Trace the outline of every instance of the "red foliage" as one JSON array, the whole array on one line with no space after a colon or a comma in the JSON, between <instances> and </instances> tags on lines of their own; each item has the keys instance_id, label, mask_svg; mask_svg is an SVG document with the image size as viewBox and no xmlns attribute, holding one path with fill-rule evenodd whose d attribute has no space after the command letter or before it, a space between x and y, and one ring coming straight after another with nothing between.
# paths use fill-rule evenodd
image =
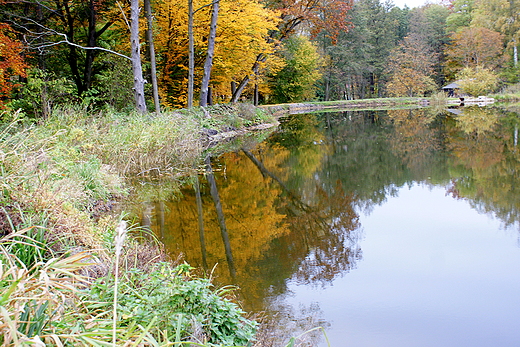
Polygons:
<instances>
[{"instance_id":1,"label":"red foliage","mask_svg":"<svg viewBox=\"0 0 520 347\"><path fill-rule=\"evenodd\" d=\"M17 84L11 80L11 77L18 76L26 77L26 69L28 66L25 62L23 57L21 54L23 47L21 43L15 39L12 30L9 25L0 22L0 106L2 105L2 101L9 97L13 89Z\"/></svg>"}]
</instances>

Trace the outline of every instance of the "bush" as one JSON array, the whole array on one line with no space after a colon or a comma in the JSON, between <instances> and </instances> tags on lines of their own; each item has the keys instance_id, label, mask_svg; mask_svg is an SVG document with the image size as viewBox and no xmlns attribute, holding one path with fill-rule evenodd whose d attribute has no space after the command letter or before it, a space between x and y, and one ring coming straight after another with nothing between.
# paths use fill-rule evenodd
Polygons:
<instances>
[{"instance_id":1,"label":"bush","mask_svg":"<svg viewBox=\"0 0 520 347\"><path fill-rule=\"evenodd\" d=\"M457 76L461 90L466 93L472 96L481 96L486 95L491 92L493 92L497 89L499 81L498 75L497 75L492 71L488 69L482 67L470 68L469 67L463 69Z\"/></svg>"},{"instance_id":2,"label":"bush","mask_svg":"<svg viewBox=\"0 0 520 347\"><path fill-rule=\"evenodd\" d=\"M77 101L77 91L73 82L64 78L59 78L52 74L38 69L33 69L28 73L27 81L22 87L16 98L13 98L11 102L6 106L13 110L22 109L23 112L34 117L40 117L47 118L55 107Z\"/></svg>"},{"instance_id":3,"label":"bush","mask_svg":"<svg viewBox=\"0 0 520 347\"><path fill-rule=\"evenodd\" d=\"M135 269L129 272L120 280L119 301L118 299L119 326L125 329L137 323L143 326L154 325L153 333L156 339L160 339L162 335L209 345L245 346L251 343L255 333L257 322L244 318L245 312L236 304L223 296L230 290L225 288L213 291L210 279L191 278L189 271L193 269L185 263L174 268L168 263L159 263L150 273ZM106 312L110 309L113 298L113 280L100 279L87 291L83 295L83 300L93 303L99 312ZM105 308L98 303L106 303Z\"/></svg>"}]
</instances>

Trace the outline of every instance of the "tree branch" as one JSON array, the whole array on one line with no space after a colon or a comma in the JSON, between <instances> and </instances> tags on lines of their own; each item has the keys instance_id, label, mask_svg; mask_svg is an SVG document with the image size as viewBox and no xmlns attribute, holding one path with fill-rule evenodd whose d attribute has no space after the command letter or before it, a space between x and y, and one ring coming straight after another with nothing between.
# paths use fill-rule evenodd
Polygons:
<instances>
[{"instance_id":1,"label":"tree branch","mask_svg":"<svg viewBox=\"0 0 520 347\"><path fill-rule=\"evenodd\" d=\"M194 14L203 9L207 7L209 7L215 4L215 3L219 3L220 1L221 0L216 0L199 8L192 13Z\"/></svg>"},{"instance_id":2,"label":"tree branch","mask_svg":"<svg viewBox=\"0 0 520 347\"><path fill-rule=\"evenodd\" d=\"M41 51L45 48L55 46L64 43L77 48L85 50L98 50L113 54L127 59L132 60L131 57L125 55L106 48L98 47L85 47L69 41L69 40L66 34L58 32L43 25L39 23L32 19L19 16L15 16L19 18L24 19L41 28L45 30L45 34L41 33L36 33L26 27L18 24L17 26L24 29L29 33L39 37L44 36L49 36L54 35L63 37L63 40L56 42L52 42L46 43L39 45L35 45L34 48Z\"/></svg>"}]
</instances>

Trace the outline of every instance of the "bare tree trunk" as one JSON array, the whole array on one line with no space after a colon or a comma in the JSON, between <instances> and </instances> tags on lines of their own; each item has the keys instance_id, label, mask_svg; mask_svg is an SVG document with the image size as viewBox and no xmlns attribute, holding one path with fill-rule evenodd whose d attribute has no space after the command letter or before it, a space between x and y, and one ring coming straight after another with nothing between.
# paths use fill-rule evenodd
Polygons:
<instances>
[{"instance_id":1,"label":"bare tree trunk","mask_svg":"<svg viewBox=\"0 0 520 347\"><path fill-rule=\"evenodd\" d=\"M131 0L131 48L132 68L134 80L134 96L137 110L143 114L147 111L144 94L144 87L145 81L143 77L141 61L139 41L139 0Z\"/></svg>"},{"instance_id":2,"label":"bare tree trunk","mask_svg":"<svg viewBox=\"0 0 520 347\"><path fill-rule=\"evenodd\" d=\"M517 67L518 65L518 49L516 40L514 40L513 53L514 63L514 67Z\"/></svg>"},{"instance_id":3,"label":"bare tree trunk","mask_svg":"<svg viewBox=\"0 0 520 347\"><path fill-rule=\"evenodd\" d=\"M193 21L194 21L193 0L188 0L188 25L189 47L189 59L188 82L188 103L187 107L192 109L193 105L194 85L194 44Z\"/></svg>"},{"instance_id":4,"label":"bare tree trunk","mask_svg":"<svg viewBox=\"0 0 520 347\"><path fill-rule=\"evenodd\" d=\"M151 70L151 77L152 83L155 111L158 115L161 112L160 107L160 102L159 98L157 77L156 64L156 60L154 44L153 33L153 22L151 5L150 0L144 0L145 15L147 19L148 26L147 35L147 39L149 47L150 60Z\"/></svg>"},{"instance_id":5,"label":"bare tree trunk","mask_svg":"<svg viewBox=\"0 0 520 347\"><path fill-rule=\"evenodd\" d=\"M236 89L232 96L231 101L232 102L234 103L238 101L243 91L249 82L251 78L249 74L248 73L242 80L239 85ZM252 72L256 75L258 74L259 66L261 62L265 62L267 58L267 56L263 54L259 54L256 59L255 63L254 63L252 68Z\"/></svg>"},{"instance_id":6,"label":"bare tree trunk","mask_svg":"<svg viewBox=\"0 0 520 347\"><path fill-rule=\"evenodd\" d=\"M211 20L206 59L204 67L204 72L201 86L200 99L200 106L206 106L208 101L208 91L209 83L211 75L215 45L216 34L218 17L219 7L219 1L214 1L212 4L212 16Z\"/></svg>"},{"instance_id":7,"label":"bare tree trunk","mask_svg":"<svg viewBox=\"0 0 520 347\"><path fill-rule=\"evenodd\" d=\"M247 85L250 79L250 75L246 75L242 80L239 85L235 90L234 94L232 96L231 101L232 103L236 103L239 99L244 89Z\"/></svg>"},{"instance_id":8,"label":"bare tree trunk","mask_svg":"<svg viewBox=\"0 0 520 347\"><path fill-rule=\"evenodd\" d=\"M231 83L231 93L232 97L234 95L237 88L236 83L237 82L233 81Z\"/></svg>"},{"instance_id":9,"label":"bare tree trunk","mask_svg":"<svg viewBox=\"0 0 520 347\"><path fill-rule=\"evenodd\" d=\"M207 102L209 106L213 105L213 92L211 87L208 87Z\"/></svg>"},{"instance_id":10,"label":"bare tree trunk","mask_svg":"<svg viewBox=\"0 0 520 347\"><path fill-rule=\"evenodd\" d=\"M88 40L87 47L96 47L96 12L94 0L89 0L88 36ZM85 67L84 76L85 86L85 90L90 89L92 81L93 69L93 63L94 59L95 51L91 50L86 51Z\"/></svg>"}]
</instances>

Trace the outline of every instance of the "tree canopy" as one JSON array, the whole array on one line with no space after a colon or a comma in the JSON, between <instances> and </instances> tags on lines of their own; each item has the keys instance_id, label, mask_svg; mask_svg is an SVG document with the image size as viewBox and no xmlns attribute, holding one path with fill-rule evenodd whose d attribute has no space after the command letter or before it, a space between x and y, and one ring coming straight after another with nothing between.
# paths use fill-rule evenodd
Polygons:
<instances>
[{"instance_id":1,"label":"tree canopy","mask_svg":"<svg viewBox=\"0 0 520 347\"><path fill-rule=\"evenodd\" d=\"M156 82L162 106L167 108L186 107L188 103L190 69L193 70L193 88L197 101L204 73L211 69L208 84L209 101L219 103L253 100L261 102L371 98L393 95L426 95L454 79L464 68L464 75L489 70L503 85L519 81L517 44L520 37L519 5L517 1L497 0L454 0L449 4L429 4L413 9L396 7L391 1L371 0L220 0L211 64L204 66L208 52L209 32L213 2L204 0L150 0L148 23L140 10L145 4L137 1L133 3L139 17L138 35L144 88L144 97L149 109L152 104L152 82ZM47 115L48 111L36 112L33 100L52 108L62 103L83 103L93 108L110 107L124 109L131 107L139 68L130 69L131 61L138 62L130 40L131 3L108 0L47 0L3 1L0 13L0 90L2 103L7 107L23 107L28 114ZM189 32L189 3L193 8L193 31ZM189 47L190 35L193 39L193 52ZM149 26L151 35L144 35ZM51 87L64 84L67 88Z\"/></svg>"}]
</instances>

